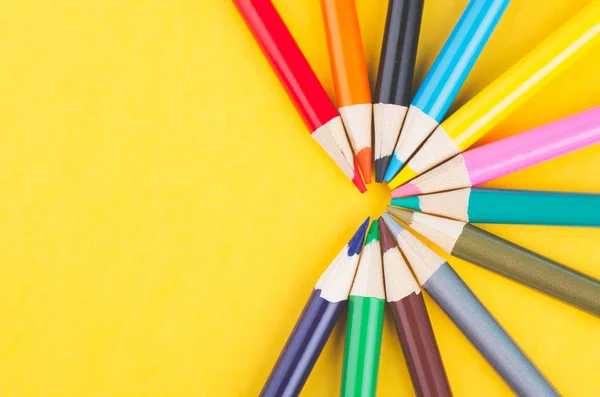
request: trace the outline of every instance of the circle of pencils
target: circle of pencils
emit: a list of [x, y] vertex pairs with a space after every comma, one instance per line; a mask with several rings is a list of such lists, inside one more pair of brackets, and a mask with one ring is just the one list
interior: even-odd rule
[[344, 309], [348, 307], [340, 396], [376, 396], [385, 309], [390, 311], [415, 394], [424, 397], [452, 397], [452, 390], [422, 292], [426, 292], [518, 396], [556, 396], [561, 395], [463, 281], [450, 264], [412, 234], [418, 233], [448, 253], [549, 295], [594, 316], [600, 317], [600, 281], [481, 229], [469, 223], [600, 227], [600, 194], [480, 188], [480, 184], [596, 144], [600, 142], [600, 105], [476, 148], [471, 146], [600, 40], [600, 0], [594, 0], [446, 119], [448, 110], [510, 5], [511, 0], [470, 0], [414, 96], [411, 92], [425, 0], [389, 0], [373, 99], [355, 0], [319, 0], [337, 106], [328, 96], [271, 0], [232, 0], [313, 137], [361, 192], [365, 192], [374, 171], [376, 183], [386, 182], [392, 193], [391, 206], [374, 222], [364, 221], [344, 248], [321, 275], [261, 391], [261, 397], [298, 396]]

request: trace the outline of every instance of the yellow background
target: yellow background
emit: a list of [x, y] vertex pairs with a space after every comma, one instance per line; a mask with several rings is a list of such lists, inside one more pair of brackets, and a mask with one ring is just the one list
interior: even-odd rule
[[[310, 137], [230, 1], [221, 0], [2, 1], [0, 31], [0, 396], [252, 396], [258, 393], [318, 277], [366, 215], [378, 216], [389, 198], [387, 187], [375, 186], [362, 197]], [[452, 260], [457, 271], [561, 392], [568, 396], [595, 396], [600, 388], [600, 320], [465, 262]], [[588, 2], [569, 0], [514, 0], [457, 98], [457, 104], [464, 103]], [[597, 47], [497, 127], [484, 141], [493, 140], [600, 104], [600, 55]], [[429, 297], [427, 303], [453, 390], [457, 396], [509, 396], [510, 391]], [[495, 226], [485, 228], [595, 277], [600, 277], [600, 230], [545, 227]], [[495, 181], [489, 186], [600, 192], [600, 147], [593, 147]], [[274, 1], [330, 95], [333, 91], [318, 1]], [[468, 1], [427, 0], [415, 78], [420, 82]], [[340, 322], [306, 385], [303, 396], [335, 396], [339, 390], [345, 323]], [[391, 320], [386, 318], [379, 384], [379, 396], [412, 395], [412, 389]], [[371, 79], [374, 86], [387, 0], [358, 0], [358, 6]]]

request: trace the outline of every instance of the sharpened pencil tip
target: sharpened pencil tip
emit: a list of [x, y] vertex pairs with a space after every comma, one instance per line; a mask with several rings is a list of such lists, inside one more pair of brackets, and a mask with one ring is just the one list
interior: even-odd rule
[[387, 214], [383, 214], [379, 219], [379, 232], [380, 236], [381, 248], [384, 253], [391, 249], [396, 247], [396, 243], [384, 219], [385, 215], [390, 216]]
[[363, 180], [361, 177], [357, 164], [355, 159], [354, 164], [354, 177], [352, 181], [361, 193], [365, 193], [367, 190]]
[[384, 181], [384, 177], [389, 165], [391, 159], [391, 155], [389, 155], [376, 159], [375, 162], [375, 169], [376, 181], [377, 183], [381, 183]]
[[371, 184], [372, 164], [372, 152], [371, 148], [365, 148], [358, 152], [357, 156], [357, 160], [361, 170], [365, 184]]
[[398, 235], [404, 228], [388, 213], [383, 213], [381, 217], [384, 219], [384, 222], [390, 232], [394, 237]]
[[402, 167], [404, 163], [394, 154], [391, 159], [384, 178], [387, 183], [388, 183], [393, 180], [393, 179], [400, 170]]
[[391, 201], [391, 205], [420, 211], [421, 210], [420, 205], [420, 201], [418, 196], [411, 196], [409, 197], [393, 198]]
[[403, 185], [392, 191], [392, 198], [398, 198], [418, 195], [422, 193], [419, 188], [419, 187], [410, 183]]
[[378, 221], [376, 218], [371, 224], [371, 225], [367, 234], [365, 245], [369, 244], [371, 241], [376, 240], [374, 241], [379, 241], [379, 234]]
[[394, 217], [398, 219], [404, 223], [410, 226], [414, 212], [410, 210], [403, 209], [396, 207], [391, 206], [387, 206], [386, 211]]
[[415, 178], [418, 174], [409, 167], [410, 161], [388, 184], [391, 189], [394, 189], [402, 185]]
[[368, 218], [363, 222], [349, 242], [348, 245], [348, 256], [352, 256], [356, 254], [360, 254], [363, 245], [363, 241], [366, 233], [366, 230], [370, 220], [370, 217], [366, 217]]

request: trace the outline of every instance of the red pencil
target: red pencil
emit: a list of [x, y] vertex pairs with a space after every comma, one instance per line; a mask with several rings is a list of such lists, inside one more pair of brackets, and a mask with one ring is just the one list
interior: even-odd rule
[[239, 11], [301, 116], [315, 139], [334, 161], [347, 177], [352, 180], [361, 193], [367, 190], [360, 175], [341, 119], [335, 107], [275, 8], [270, 0], [233, 0]]

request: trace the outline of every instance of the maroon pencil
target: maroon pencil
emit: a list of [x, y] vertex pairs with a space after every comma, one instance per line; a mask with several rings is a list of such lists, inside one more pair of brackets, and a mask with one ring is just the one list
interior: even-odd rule
[[379, 221], [381, 250], [382, 248], [386, 293], [386, 298], [389, 304], [415, 392], [418, 397], [440, 397], [453, 396], [450, 387], [421, 291], [409, 268], [396, 245], [396, 241], [384, 221], [385, 215]]

